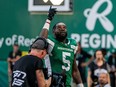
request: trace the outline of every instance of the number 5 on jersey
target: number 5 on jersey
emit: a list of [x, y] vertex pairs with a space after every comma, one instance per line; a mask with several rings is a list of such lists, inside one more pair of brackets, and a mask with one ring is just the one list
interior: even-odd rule
[[66, 59], [68, 55], [70, 58], [71, 54], [72, 53], [66, 52], [62, 52], [63, 61], [66, 65], [67, 63], [67, 66], [62, 65], [62, 69], [66, 69], [64, 70], [69, 71], [70, 69], [70, 61], [67, 59]]

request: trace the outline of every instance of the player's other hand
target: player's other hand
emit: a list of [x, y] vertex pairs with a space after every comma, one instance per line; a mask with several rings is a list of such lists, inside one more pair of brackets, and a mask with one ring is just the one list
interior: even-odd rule
[[56, 12], [56, 8], [52, 8], [52, 6], [50, 6], [48, 14], [48, 19], [51, 20], [52, 20], [57, 11]]
[[51, 83], [51, 78], [50, 76], [48, 80], [46, 80], [46, 87], [50, 87]]

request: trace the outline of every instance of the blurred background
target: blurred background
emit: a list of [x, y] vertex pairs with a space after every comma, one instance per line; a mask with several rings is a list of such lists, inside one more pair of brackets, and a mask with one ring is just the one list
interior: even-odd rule
[[[22, 56], [26, 54], [28, 50], [30, 45], [38, 35], [40, 32], [42, 28], [47, 17], [47, 12], [49, 9], [50, 5], [51, 5], [59, 11], [55, 16], [51, 24], [50, 31], [50, 35], [51, 33], [52, 26], [58, 22], [63, 22], [67, 25], [68, 33], [68, 37], [75, 39], [77, 42], [81, 42], [81, 44], [82, 48], [92, 55], [93, 55], [94, 51], [99, 48], [105, 48], [107, 51], [107, 58], [116, 48], [116, 1], [114, 0], [0, 0], [0, 87], [8, 87], [8, 67], [7, 60], [9, 52], [10, 51], [12, 50], [12, 45], [16, 42], [18, 43], [22, 52]], [[60, 2], [55, 2], [55, 1], [59, 1]]]

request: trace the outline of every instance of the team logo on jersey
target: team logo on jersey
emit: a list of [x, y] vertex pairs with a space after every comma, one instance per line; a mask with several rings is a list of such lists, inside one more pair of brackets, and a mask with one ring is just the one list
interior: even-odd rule
[[73, 50], [68, 48], [61, 47], [57, 47], [57, 49], [67, 51], [73, 52]]

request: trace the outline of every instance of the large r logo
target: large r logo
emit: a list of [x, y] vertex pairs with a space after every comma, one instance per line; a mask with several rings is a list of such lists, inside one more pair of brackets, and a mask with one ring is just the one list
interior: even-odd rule
[[[114, 29], [114, 27], [110, 20], [106, 17], [109, 13], [110, 15], [111, 10], [112, 12], [112, 6], [113, 8], [111, 1], [109, 0], [98, 0], [91, 9], [89, 8], [84, 11], [84, 15], [87, 17], [86, 26], [88, 29], [88, 30], [93, 31], [97, 20], [98, 18], [100, 22], [104, 28], [107, 32], [112, 32]], [[97, 13], [98, 10], [103, 3], [107, 3], [107, 7], [103, 12], [99, 13]]]

